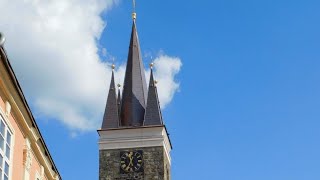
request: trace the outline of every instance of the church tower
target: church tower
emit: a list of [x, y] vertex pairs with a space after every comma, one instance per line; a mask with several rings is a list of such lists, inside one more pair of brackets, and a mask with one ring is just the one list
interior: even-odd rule
[[148, 87], [146, 81], [144, 67], [141, 54], [136, 24], [136, 12], [132, 14], [133, 20], [132, 29], [128, 56], [122, 96], [120, 96], [120, 86], [117, 94], [114, 78], [114, 73], [115, 65], [112, 66], [112, 73], [111, 82], [101, 129], [98, 130], [99, 136], [99, 180], [170, 180], [170, 171], [171, 161], [170, 157], [171, 145], [167, 131], [162, 118], [158, 97], [156, 82], [153, 75], [153, 64], [150, 64], [151, 71], [150, 76], [150, 81]]

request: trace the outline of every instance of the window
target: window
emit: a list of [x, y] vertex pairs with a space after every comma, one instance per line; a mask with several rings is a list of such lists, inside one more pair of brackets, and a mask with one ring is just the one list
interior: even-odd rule
[[4, 121], [1, 115], [0, 117], [0, 180], [7, 180], [9, 179], [10, 165], [11, 148], [12, 134], [9, 129], [7, 125]]

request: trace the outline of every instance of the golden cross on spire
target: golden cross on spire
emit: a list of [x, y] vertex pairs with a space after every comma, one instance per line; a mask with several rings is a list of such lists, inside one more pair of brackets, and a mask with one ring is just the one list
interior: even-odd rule
[[133, 8], [132, 19], [135, 20], [136, 18], [136, 4], [135, 0], [133, 0]]
[[136, 4], [135, 0], [133, 0], [133, 12], [135, 12], [135, 8]]

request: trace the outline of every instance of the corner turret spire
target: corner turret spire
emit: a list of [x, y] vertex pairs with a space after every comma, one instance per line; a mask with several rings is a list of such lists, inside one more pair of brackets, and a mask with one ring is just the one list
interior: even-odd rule
[[156, 84], [157, 83], [154, 79], [153, 74], [153, 63], [151, 63], [150, 66], [151, 73], [150, 74], [150, 79], [149, 86], [147, 103], [145, 117], [144, 126], [157, 125], [163, 125], [163, 123], [161, 111], [159, 102], [158, 97], [157, 89]]
[[101, 129], [116, 128], [120, 127], [119, 126], [119, 117], [118, 104], [117, 100], [115, 84], [114, 77], [114, 72], [115, 66], [113, 63], [112, 68], [112, 73], [109, 91], [108, 95], [107, 102], [105, 109], [104, 118], [103, 116], [103, 121]]

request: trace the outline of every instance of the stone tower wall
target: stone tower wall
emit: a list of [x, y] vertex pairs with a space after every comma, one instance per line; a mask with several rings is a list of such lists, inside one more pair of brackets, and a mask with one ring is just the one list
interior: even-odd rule
[[[170, 166], [165, 154], [163, 147], [147, 147], [143, 148], [125, 149], [104, 150], [100, 150], [99, 154], [100, 158], [99, 167], [99, 180], [169, 180], [168, 177], [170, 177]], [[138, 173], [120, 173], [120, 151], [133, 151], [135, 150], [142, 150], [143, 152], [144, 172]]]

